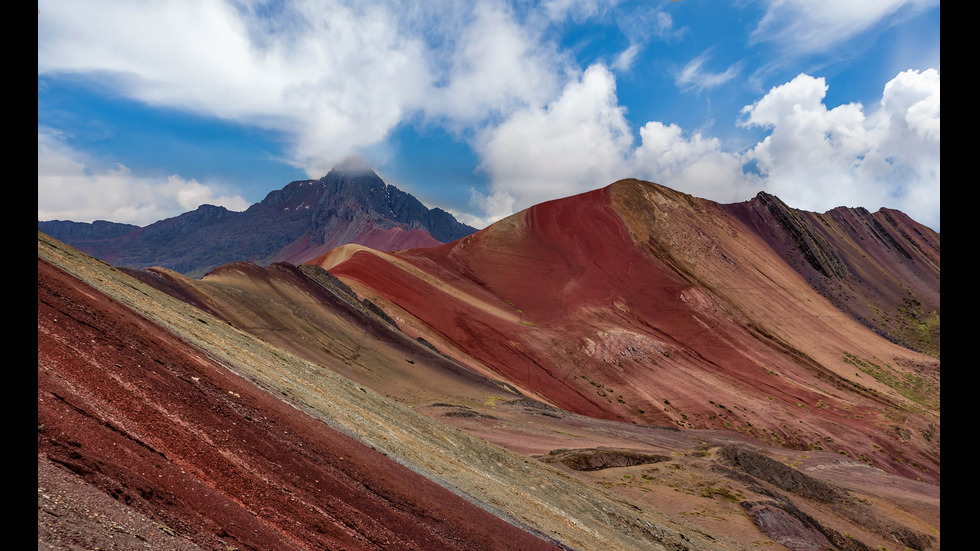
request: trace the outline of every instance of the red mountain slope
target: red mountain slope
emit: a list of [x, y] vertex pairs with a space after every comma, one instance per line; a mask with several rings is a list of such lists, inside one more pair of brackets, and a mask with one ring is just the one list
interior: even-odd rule
[[[39, 258], [38, 267], [38, 426], [39, 544], [90, 547], [151, 545], [155, 549], [557, 549], [498, 518], [235, 375], [183, 341]], [[118, 509], [105, 505], [105, 493], [119, 501]]]
[[[140, 282], [40, 235], [38, 253], [100, 291], [78, 284], [55, 290], [57, 297], [108, 295], [152, 321], [138, 325], [146, 329], [135, 336], [123, 315], [104, 324], [94, 315], [82, 320], [97, 331], [64, 332], [44, 347], [48, 356], [60, 350], [64, 358], [90, 358], [93, 352], [113, 350], [92, 374], [117, 376], [129, 365], [121, 351], [144, 350], [170, 367], [171, 358], [143, 344], [164, 339], [171, 351], [192, 342], [195, 361], [239, 374], [184, 374], [167, 395], [184, 387], [220, 390], [194, 393], [194, 404], [178, 417], [182, 423], [200, 419], [190, 411], [237, 411], [250, 401], [240, 387], [225, 386], [240, 376], [259, 382], [270, 394], [306, 412], [449, 487], [574, 549], [737, 549], [780, 544], [792, 549], [906, 547], [920, 550], [939, 543], [939, 486], [883, 472], [833, 451], [789, 450], [725, 430], [681, 430], [578, 416], [529, 400], [414, 341], [420, 327], [393, 308], [391, 317], [357, 298], [326, 272], [311, 266], [230, 264], [197, 281], [163, 269], [130, 271]], [[88, 531], [102, 537], [90, 545], [107, 544], [141, 546], [140, 537], [156, 548], [210, 547], [214, 535], [175, 525], [138, 499], [113, 501], [117, 486], [88, 484], [65, 467], [39, 454], [39, 543]], [[218, 414], [192, 425], [222, 457], [235, 458], [245, 452], [237, 437], [221, 438], [255, 421], [275, 419], [275, 400], [230, 420]], [[124, 411], [151, 395], [153, 405], [165, 404], [140, 384], [107, 397], [96, 389], [70, 398], [75, 410]], [[127, 429], [128, 440], [149, 443], [172, 459], [169, 438], [182, 432], [166, 423], [142, 424], [136, 419], [112, 426]], [[159, 464], [157, 455], [100, 454], [98, 472], [125, 472]], [[317, 476], [304, 494], [283, 482], [287, 495], [328, 495], [336, 507], [361, 495], [337, 490], [334, 479]], [[263, 437], [277, 444], [276, 460], [289, 465], [315, 446], [308, 439], [295, 446], [275, 430]], [[39, 378], [75, 381], [75, 364], [66, 360], [56, 365], [39, 362]], [[198, 499], [184, 508], [207, 523], [221, 525], [226, 512]], [[89, 442], [90, 423], [76, 421], [59, 426], [59, 441]], [[254, 485], [221, 486], [231, 501], [251, 503]], [[70, 457], [78, 459], [99, 450], [87, 444]], [[168, 373], [153, 362], [151, 383]], [[295, 528], [303, 539], [320, 523]], [[50, 329], [39, 317], [39, 345]], [[331, 508], [311, 513], [330, 523]], [[39, 290], [49, 284], [45, 271], [39, 269]], [[141, 282], [145, 282], [186, 303], [179, 303]], [[39, 399], [48, 400], [45, 387], [39, 384]], [[522, 547], [520, 540], [500, 542]], [[519, 454], [489, 444], [485, 438]], [[726, 405], [738, 411], [745, 403]]]
[[828, 449], [910, 477], [938, 481], [938, 361], [888, 342], [844, 314], [817, 292], [760, 237], [718, 205], [653, 184], [630, 180], [582, 195], [537, 205], [461, 240], [438, 247], [388, 254], [347, 246], [315, 260], [372, 300], [379, 301], [408, 327], [465, 363], [567, 410], [596, 417], [696, 428], [731, 428], [760, 439], [798, 449]]

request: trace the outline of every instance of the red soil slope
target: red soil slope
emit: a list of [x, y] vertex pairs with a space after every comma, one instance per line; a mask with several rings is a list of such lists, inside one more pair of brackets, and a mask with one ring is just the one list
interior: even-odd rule
[[202, 309], [235, 327], [248, 331], [267, 342], [368, 386], [386, 395], [413, 396], [416, 404], [446, 401], [448, 395], [479, 403], [494, 395], [514, 399], [520, 398], [495, 382], [435, 352], [399, 331], [392, 331], [383, 321], [365, 313], [365, 309], [350, 297], [335, 295], [295, 266], [278, 262], [266, 268], [246, 263], [233, 263], [219, 267], [200, 279], [192, 279], [165, 269], [126, 270], [133, 276], [183, 301]]
[[[159, 548], [188, 548], [190, 542], [206, 549], [554, 549], [550, 545], [505, 522], [239, 378], [157, 326], [40, 259], [38, 263], [38, 380], [39, 544], [109, 547], [125, 540], [151, 542]], [[98, 488], [133, 512], [129, 519], [142, 519], [124, 535], [118, 525], [103, 523], [109, 508], [100, 507], [86, 515], [66, 515], [65, 509], [86, 509], [71, 500], [93, 495], [89, 489]], [[42, 509], [42, 491], [53, 495], [53, 487], [61, 497], [57, 506]]]
[[[938, 362], [887, 342], [843, 314], [810, 287], [766, 242], [717, 205], [646, 182], [624, 181], [600, 190], [532, 207], [471, 236], [440, 247], [385, 254], [349, 246], [314, 261], [402, 318], [417, 320], [416, 331], [476, 369], [487, 371], [527, 392], [570, 411], [596, 417], [695, 428], [731, 428], [760, 439], [798, 449], [830, 449], [905, 476], [938, 481]], [[894, 381], [915, 380], [912, 390]]]

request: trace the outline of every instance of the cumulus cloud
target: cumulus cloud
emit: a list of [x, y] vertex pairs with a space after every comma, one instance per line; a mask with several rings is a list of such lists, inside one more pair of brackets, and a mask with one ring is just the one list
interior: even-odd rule
[[[530, 106], [540, 106], [554, 98], [574, 71], [563, 53], [542, 36], [547, 21], [519, 14], [504, 2], [428, 2], [395, 9], [385, 0], [361, 1], [336, 0], [291, 2], [273, 6], [265, 3], [211, 0], [129, 3], [99, 0], [84, 3], [47, 0], [38, 7], [38, 75], [75, 74], [98, 80], [117, 94], [154, 105], [175, 108], [278, 131], [290, 142], [286, 160], [317, 178], [339, 160], [382, 142], [396, 126], [419, 116], [457, 130], [476, 127]], [[589, 2], [560, 2], [547, 7], [557, 13], [590, 11]]]
[[746, 160], [738, 153], [724, 151], [721, 141], [716, 138], [707, 138], [696, 132], [687, 138], [682, 129], [674, 124], [667, 125], [651, 120], [640, 129], [642, 143], [635, 151], [632, 161], [633, 170], [637, 177], [657, 182], [693, 195], [721, 202], [731, 202], [742, 200], [758, 191], [763, 184], [757, 176], [745, 173], [742, 168]]
[[566, 86], [560, 98], [544, 107], [524, 109], [481, 135], [478, 150], [491, 183], [486, 196], [475, 192], [473, 202], [492, 221], [539, 202], [600, 187], [623, 177], [638, 177], [720, 202], [745, 201], [761, 189], [771, 192], [796, 208], [822, 212], [838, 206], [862, 206], [874, 210], [883, 206], [902, 210], [921, 222], [938, 229], [940, 209], [940, 141], [939, 73], [935, 70], [902, 72], [885, 85], [880, 104], [870, 111], [857, 102], [829, 108], [824, 102], [828, 86], [825, 80], [804, 74], [773, 88], [756, 102], [743, 108], [741, 126], [764, 128], [769, 134], [760, 142], [742, 151], [728, 151], [720, 140], [654, 120], [639, 128], [640, 144], [634, 144], [633, 133], [616, 98], [614, 77], [603, 65], [594, 65]]
[[810, 210], [824, 211], [839, 205], [898, 208], [928, 226], [939, 227], [940, 161], [940, 81], [938, 72], [932, 69], [922, 72], [911, 70], [899, 74], [885, 86], [879, 107], [867, 115], [863, 104], [849, 103], [830, 109], [823, 103], [828, 87], [824, 79], [802, 74], [785, 84], [773, 88], [757, 102], [743, 109], [743, 125], [767, 128], [771, 133], [747, 153], [745, 158], [756, 162], [769, 190], [791, 205]]
[[238, 195], [224, 194], [214, 186], [202, 184], [194, 179], [187, 180], [177, 175], [162, 177], [139, 176], [121, 164], [105, 169], [93, 169], [81, 154], [71, 149], [57, 132], [38, 131], [38, 221], [62, 219], [87, 222], [103, 220], [144, 225], [194, 209], [203, 204], [214, 204], [233, 210], [244, 210], [249, 203]]
[[[38, 75], [81, 75], [126, 98], [279, 131], [289, 142], [286, 158], [316, 178], [345, 156], [379, 146], [397, 125], [423, 120], [460, 132], [473, 146], [490, 181], [488, 193], [473, 193], [473, 201], [490, 221], [541, 201], [588, 190], [627, 176], [641, 177], [719, 201], [744, 200], [753, 189], [767, 188], [794, 206], [818, 211], [838, 205], [894, 206], [938, 227], [939, 137], [939, 72], [903, 72], [885, 86], [880, 105], [870, 110], [857, 103], [827, 108], [825, 80], [804, 75], [776, 87], [742, 112], [741, 125], [767, 130], [768, 137], [748, 149], [729, 151], [720, 140], [655, 120], [631, 129], [616, 95], [616, 79], [605, 65], [594, 64], [582, 72], [571, 53], [551, 42], [555, 25], [613, 14], [609, 4], [588, 0], [552, 0], [536, 6], [498, 2], [459, 3], [449, 0], [415, 3], [393, 9], [390, 0], [302, 0], [280, 4], [259, 1], [197, 0], [139, 3], [44, 1], [38, 7]], [[140, 177], [122, 166], [99, 170], [65, 143], [39, 134], [39, 217], [106, 218], [142, 222], [192, 208], [197, 201], [234, 203], [236, 199], [192, 179]], [[878, 0], [857, 5], [833, 0], [817, 8], [802, 0], [772, 0], [753, 36], [754, 41], [772, 40], [794, 52], [821, 52], [899, 14], [934, 5], [927, 1]], [[630, 44], [610, 62], [614, 71], [629, 71], [651, 39], [672, 40], [683, 35], [667, 12], [643, 6], [616, 22]], [[739, 65], [711, 71], [708, 51], [680, 69], [674, 80], [681, 89], [700, 91], [730, 82], [742, 71]], [[93, 205], [80, 190], [83, 184], [99, 190], [104, 206]], [[41, 196], [62, 202], [42, 211]]]
[[[262, 2], [215, 0], [126, 3], [100, 0], [84, 3], [45, 0], [38, 8], [38, 75], [82, 75], [115, 95], [276, 131], [288, 141], [284, 159], [317, 178], [346, 156], [375, 149], [398, 125], [420, 117], [456, 132], [472, 133], [523, 110], [538, 108], [553, 100], [577, 71], [555, 45], [542, 36], [548, 21], [516, 11], [505, 2], [428, 2], [393, 8], [387, 0], [354, 2], [346, 0], [302, 1], [273, 5]], [[547, 7], [557, 16], [591, 11], [590, 2], [558, 2]]]
[[432, 77], [421, 53], [423, 43], [398, 32], [398, 22], [389, 11], [370, 6], [356, 8], [337, 2], [291, 2], [280, 11], [264, 10], [261, 3], [234, 3], [217, 0], [127, 3], [98, 0], [87, 3], [48, 1], [39, 5], [38, 44], [38, 74], [96, 74], [101, 80], [110, 79], [115, 92], [154, 105], [176, 108], [283, 131], [293, 138], [290, 160], [314, 174], [351, 151], [380, 141], [422, 98]]
[[449, 37], [454, 43], [447, 68], [440, 75], [440, 81], [427, 93], [428, 101], [421, 105], [428, 117], [445, 117], [451, 125], [474, 125], [493, 117], [504, 116], [530, 105], [542, 105], [561, 90], [561, 80], [570, 67], [556, 48], [541, 37], [540, 29], [520, 23], [513, 11], [505, 5], [494, 3], [478, 3], [462, 22], [463, 32]]
[[480, 167], [491, 178], [491, 193], [485, 197], [477, 195], [476, 201], [488, 215], [491, 221], [542, 201], [595, 188], [597, 184], [628, 176], [627, 161], [633, 138], [622, 107], [618, 105], [614, 76], [602, 65], [594, 65], [566, 86], [559, 98], [543, 107], [532, 107], [515, 113], [500, 125], [488, 129], [478, 138], [477, 149], [483, 161]]

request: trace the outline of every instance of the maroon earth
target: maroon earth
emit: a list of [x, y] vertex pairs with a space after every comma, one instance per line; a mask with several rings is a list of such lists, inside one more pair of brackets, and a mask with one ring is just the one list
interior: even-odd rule
[[[38, 426], [39, 544], [117, 548], [126, 541], [149, 545], [167, 533], [170, 542], [152, 545], [158, 548], [253, 549], [557, 549], [551, 544], [507, 522], [317, 420], [233, 374], [181, 340], [53, 266], [38, 259]], [[64, 513], [69, 503], [54, 504], [53, 489], [67, 486], [71, 495], [97, 499], [90, 488], [97, 488], [137, 514], [143, 524], [123, 530], [120, 525], [100, 521], [111, 509], [103, 505], [92, 512], [79, 505], [73, 516]]]

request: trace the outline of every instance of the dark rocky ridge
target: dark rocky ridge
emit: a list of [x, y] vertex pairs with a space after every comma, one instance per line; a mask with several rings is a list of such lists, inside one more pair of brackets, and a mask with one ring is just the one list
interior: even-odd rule
[[463, 237], [475, 231], [441, 209], [429, 209], [411, 195], [385, 183], [371, 170], [337, 167], [319, 180], [299, 180], [268, 194], [265, 199], [240, 213], [212, 205], [203, 205], [192, 211], [142, 227], [104, 222], [89, 224], [62, 221], [38, 222], [40, 230], [110, 264], [137, 267], [162, 266], [197, 278], [217, 266], [238, 261], [248, 261], [263, 265], [278, 261], [300, 263], [337, 246], [355, 243], [386, 250], [436, 245]]
[[135, 231], [140, 226], [119, 223], [102, 220], [97, 220], [91, 223], [83, 223], [64, 220], [53, 220], [49, 221], [38, 222], [38, 229], [50, 235], [59, 235], [63, 236], [62, 240], [68, 239], [83, 240], [94, 240], [105, 239], [123, 236]]
[[911, 349], [940, 357], [940, 234], [916, 222], [900, 211], [883, 208], [873, 214], [864, 208], [837, 207], [825, 213], [814, 213], [791, 208], [773, 195], [761, 193], [749, 201], [721, 206], [764, 240], [817, 291], [857, 321], [891, 341]]
[[790, 208], [777, 197], [760, 191], [753, 201], [766, 210], [786, 233], [788, 238], [792, 241], [799, 252], [812, 268], [826, 277], [842, 279], [849, 275], [846, 265], [828, 241], [813, 231], [796, 210]]
[[579, 471], [592, 471], [613, 468], [652, 464], [671, 460], [670, 457], [662, 454], [655, 454], [626, 449], [617, 449], [601, 447], [592, 449], [554, 449], [547, 455], [535, 457], [545, 463], [561, 463], [571, 469]]
[[754, 477], [770, 483], [782, 489], [807, 498], [826, 503], [852, 503], [846, 492], [789, 467], [764, 455], [745, 449], [730, 446], [719, 449], [719, 455], [723, 462], [733, 467], [737, 468]]
[[[909, 549], [920, 551], [930, 548], [936, 543], [934, 537], [879, 518], [867, 501], [856, 500], [845, 490], [814, 478], [755, 451], [727, 445], [718, 451], [719, 461], [740, 472], [727, 472], [729, 478], [743, 478], [747, 475], [803, 498], [827, 504], [842, 516], [859, 525], [870, 528]], [[755, 485], [751, 491], [771, 499], [756, 501], [744, 501], [740, 503], [761, 530], [779, 543], [794, 551], [822, 550], [832, 546], [847, 551], [871, 551], [872, 547], [851, 536], [828, 527], [802, 511], [787, 497]]]

